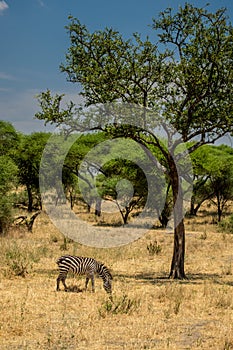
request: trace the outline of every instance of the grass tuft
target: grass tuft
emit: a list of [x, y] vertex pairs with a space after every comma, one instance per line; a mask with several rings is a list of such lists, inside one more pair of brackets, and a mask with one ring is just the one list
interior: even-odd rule
[[131, 299], [126, 295], [122, 295], [124, 296], [112, 298], [114, 297], [112, 297], [104, 302], [99, 309], [99, 315], [104, 318], [108, 315], [125, 314], [130, 314], [139, 308], [140, 304], [141, 304], [139, 299], [135, 299], [135, 298]]
[[150, 256], [152, 256], [157, 255], [161, 253], [162, 249], [161, 245], [158, 244], [157, 240], [153, 241], [155, 242], [150, 242], [147, 246], [147, 250]]

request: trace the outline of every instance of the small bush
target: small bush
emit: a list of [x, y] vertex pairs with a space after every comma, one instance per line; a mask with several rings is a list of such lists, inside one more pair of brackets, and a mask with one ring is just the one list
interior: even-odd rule
[[7, 268], [5, 271], [5, 275], [12, 276], [12, 275], [24, 277], [30, 272], [32, 268], [34, 263], [39, 261], [39, 257], [27, 248], [23, 247], [20, 247], [15, 243], [5, 249], [5, 266], [6, 264]]
[[221, 231], [222, 230], [227, 233], [233, 234], [233, 216], [232, 214], [229, 218], [223, 220], [219, 223], [219, 227]]
[[59, 240], [57, 235], [53, 234], [50, 236], [50, 239], [51, 243], [57, 243], [58, 241]]
[[153, 256], [154, 255], [158, 255], [160, 252], [161, 254], [162, 248], [158, 243], [156, 240], [154, 242], [150, 242], [147, 246], [147, 250], [149, 254], [149, 255]]
[[205, 230], [201, 235], [200, 238], [202, 240], [206, 240], [207, 238], [207, 234]]
[[68, 250], [68, 243], [67, 245], [68, 242], [66, 237], [64, 237], [63, 242], [60, 246], [60, 250], [64, 251]]

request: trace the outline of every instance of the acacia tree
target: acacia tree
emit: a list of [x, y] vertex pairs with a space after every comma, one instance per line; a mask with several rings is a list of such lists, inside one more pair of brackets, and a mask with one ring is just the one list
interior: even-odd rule
[[[89, 135], [83, 135], [79, 138], [77, 140], [72, 146], [69, 151], [66, 157], [64, 164], [65, 172], [63, 170], [63, 182], [66, 187], [72, 179], [72, 174], [73, 175], [78, 178], [85, 183], [86, 189], [85, 193], [89, 193], [88, 204], [88, 212], [91, 208], [91, 204], [95, 203], [95, 214], [100, 217], [101, 211], [101, 203], [99, 199], [91, 193], [94, 188], [94, 185], [91, 180], [93, 176], [90, 170], [89, 173], [90, 179], [82, 175], [82, 172], [80, 172], [80, 166], [82, 161], [87, 153], [94, 147], [99, 143], [106, 140], [106, 135], [102, 133], [98, 133], [93, 135], [87, 134]], [[96, 164], [89, 163], [89, 168], [95, 168]], [[70, 194], [70, 196], [71, 202], [73, 201]], [[64, 174], [66, 176], [66, 180], [65, 178]], [[72, 208], [72, 202], [71, 206]]]
[[233, 200], [233, 164], [232, 149], [225, 146], [221, 147], [211, 147], [212, 152], [209, 156], [210, 161], [206, 168], [209, 174], [209, 186], [212, 193], [211, 202], [217, 207], [217, 212], [218, 222], [220, 222], [223, 214], [223, 212], [226, 208], [228, 203]]
[[124, 159], [114, 159], [104, 165], [102, 170], [102, 174], [97, 177], [98, 183], [97, 185], [102, 197], [108, 200], [110, 199], [115, 202], [118, 208], [122, 218], [124, 224], [127, 224], [129, 218], [129, 214], [135, 209], [139, 209], [145, 206], [148, 188], [147, 187], [147, 181], [145, 175], [141, 169], [133, 163]]
[[28, 212], [32, 212], [34, 204], [35, 198], [39, 196], [38, 201], [40, 204], [39, 187], [39, 173], [41, 157], [45, 146], [49, 138], [50, 134], [41, 132], [37, 132], [30, 135], [25, 135], [22, 138], [21, 144], [17, 153], [16, 158], [16, 162], [18, 166], [19, 171], [18, 172], [19, 182], [26, 187], [28, 199]]
[[[71, 44], [66, 57], [66, 64], [61, 65], [61, 71], [67, 73], [69, 81], [81, 84], [83, 89], [81, 93], [84, 97], [87, 105], [117, 101], [129, 102], [148, 108], [153, 111], [159, 111], [160, 118], [174, 127], [183, 137], [174, 144], [168, 142], [168, 147], [164, 146], [156, 135], [149, 132], [146, 123], [139, 129], [125, 127], [121, 134], [125, 137], [131, 137], [148, 150], [152, 144], [160, 149], [164, 157], [172, 188], [174, 208], [174, 245], [172, 262], [169, 276], [175, 278], [185, 278], [184, 262], [185, 250], [185, 230], [183, 218], [183, 193], [179, 190], [181, 181], [175, 161], [182, 156], [182, 152], [178, 155], [176, 146], [182, 141], [189, 142], [188, 150], [189, 154], [202, 145], [213, 142], [227, 133], [233, 131], [233, 29], [227, 18], [225, 9], [220, 9], [213, 14], [204, 9], [187, 4], [175, 13], [169, 8], [160, 14], [159, 18], [153, 20], [153, 27], [158, 35], [158, 42], [153, 43], [148, 37], [144, 41], [139, 34], [134, 34], [132, 40], [124, 40], [120, 33], [108, 28], [104, 30], [92, 33], [75, 18], [70, 17], [71, 22], [68, 27]], [[39, 96], [42, 112], [37, 113], [37, 117], [47, 122], [72, 124], [72, 102], [66, 110], [60, 110], [61, 96], [52, 97], [49, 90]], [[113, 137], [117, 135], [115, 127], [112, 133]], [[172, 134], [167, 130], [169, 139]]]
[[211, 201], [217, 208], [218, 220], [220, 222], [223, 211], [232, 199], [233, 193], [233, 176], [232, 178], [233, 170], [233, 159], [232, 155], [233, 153], [232, 148], [225, 145], [215, 146], [206, 145], [196, 150], [192, 155], [192, 158], [194, 178], [193, 193], [191, 200], [190, 211], [190, 215], [196, 215], [202, 204], [207, 200]]

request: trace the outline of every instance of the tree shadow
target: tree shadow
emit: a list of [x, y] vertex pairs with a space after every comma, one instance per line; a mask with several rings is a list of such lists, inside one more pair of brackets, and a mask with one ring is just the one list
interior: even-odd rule
[[[134, 274], [124, 273], [119, 273], [115, 272], [114, 275], [114, 280], [119, 279], [127, 279], [136, 281], [138, 283], [142, 284], [157, 285], [157, 286], [174, 283], [175, 284], [189, 285], [191, 284], [196, 285], [203, 284], [203, 282], [208, 281], [220, 285], [225, 285], [233, 287], [233, 281], [229, 280], [224, 280], [223, 277], [227, 277], [216, 273], [196, 273], [191, 274], [187, 273], [187, 279], [179, 280], [181, 279], [175, 279], [169, 278], [168, 272], [161, 272], [158, 276], [158, 274], [152, 272], [138, 273]], [[39, 274], [46, 275], [52, 277], [58, 276], [58, 270], [38, 269], [36, 272]], [[82, 292], [82, 289], [72, 291], [72, 285], [69, 292]], [[69, 277], [76, 276], [71, 274]], [[77, 289], [77, 286], [73, 287]]]
[[172, 283], [177, 284], [188, 285], [192, 284], [194, 285], [203, 284], [204, 281], [208, 281], [212, 282], [216, 284], [224, 285], [233, 286], [233, 281], [224, 281], [221, 274], [211, 273], [203, 273], [191, 274], [187, 274], [187, 279], [175, 279], [169, 278], [169, 275], [165, 272], [161, 273], [163, 274], [157, 275], [155, 273], [151, 273], [125, 274], [115, 274], [114, 278], [122, 278], [131, 279], [143, 284], [157, 285], [172, 284]]

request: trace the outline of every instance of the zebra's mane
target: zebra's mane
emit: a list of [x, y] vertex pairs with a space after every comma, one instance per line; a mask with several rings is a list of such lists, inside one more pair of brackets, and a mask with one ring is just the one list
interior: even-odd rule
[[104, 272], [105, 276], [106, 276], [110, 279], [111, 279], [112, 281], [113, 277], [109, 269], [102, 263], [101, 262], [97, 262], [99, 266], [98, 267], [98, 271], [96, 272]]

